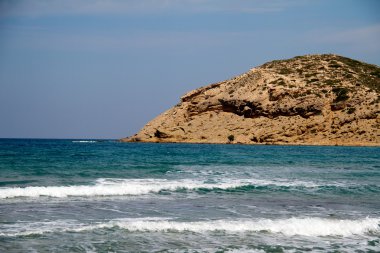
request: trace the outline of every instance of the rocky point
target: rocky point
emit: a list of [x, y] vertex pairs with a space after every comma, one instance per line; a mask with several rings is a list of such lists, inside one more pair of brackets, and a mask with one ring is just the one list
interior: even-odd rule
[[278, 60], [266, 63], [232, 79], [210, 85], [191, 91], [180, 98], [180, 103], [157, 117], [147, 124], [137, 134], [120, 140], [127, 142], [172, 142], [195, 143], [233, 143], [256, 144], [323, 145], [357, 145], [380, 146], [380, 121], [379, 112], [380, 70], [378, 66], [369, 64], [337, 55], [326, 54], [300, 56], [285, 60]]

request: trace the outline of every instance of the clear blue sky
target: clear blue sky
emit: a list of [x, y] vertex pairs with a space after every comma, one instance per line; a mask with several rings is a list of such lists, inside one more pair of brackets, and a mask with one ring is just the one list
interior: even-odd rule
[[320, 53], [334, 53], [380, 65], [380, 0], [305, 0], [272, 1], [260, 0], [49, 0], [0, 0], [0, 137], [37, 138], [121, 138], [135, 133], [149, 120], [179, 102], [179, 97], [192, 89], [229, 78], [270, 60], [288, 58], [298, 55]]

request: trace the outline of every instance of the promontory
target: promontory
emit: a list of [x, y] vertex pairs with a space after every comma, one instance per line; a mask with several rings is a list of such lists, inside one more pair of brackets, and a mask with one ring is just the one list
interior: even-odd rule
[[285, 60], [275, 60], [254, 68], [243, 74], [228, 80], [202, 87], [189, 92], [182, 97], [177, 105], [158, 116], [147, 124], [137, 134], [120, 140], [126, 142], [167, 142], [190, 143], [231, 143], [254, 144], [311, 145], [343, 145], [366, 146], [380, 146], [380, 93], [380, 68], [374, 65], [333, 54], [299, 56]]

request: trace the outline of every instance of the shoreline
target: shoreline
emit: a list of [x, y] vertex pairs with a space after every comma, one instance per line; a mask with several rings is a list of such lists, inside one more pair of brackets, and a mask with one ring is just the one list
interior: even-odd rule
[[145, 141], [123, 140], [128, 138], [124, 138], [117, 140], [121, 143], [147, 143], [180, 144], [206, 144], [219, 145], [217, 144], [224, 145], [236, 145], [259, 146], [310, 146], [333, 147], [337, 147], [335, 146], [344, 147], [380, 147], [380, 143], [371, 143], [355, 144], [351, 143], [345, 144], [340, 143], [332, 144], [328, 144], [306, 143], [253, 143], [231, 142], [194, 142], [172, 141], [149, 141], [143, 140]]

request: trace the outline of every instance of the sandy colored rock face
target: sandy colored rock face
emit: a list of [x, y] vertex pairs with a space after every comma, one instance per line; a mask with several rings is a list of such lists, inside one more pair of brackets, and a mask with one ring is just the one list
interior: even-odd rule
[[315, 145], [357, 145], [380, 146], [380, 122], [379, 111], [380, 71], [379, 67], [336, 55], [308, 55], [285, 60], [270, 62], [229, 80], [196, 89], [183, 96], [180, 103], [157, 117], [147, 124], [136, 135], [120, 140], [127, 142], [164, 142], [272, 144]]

